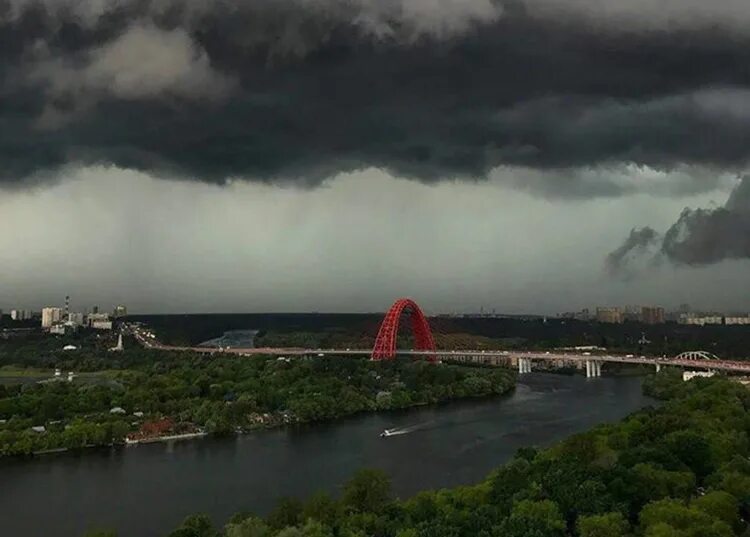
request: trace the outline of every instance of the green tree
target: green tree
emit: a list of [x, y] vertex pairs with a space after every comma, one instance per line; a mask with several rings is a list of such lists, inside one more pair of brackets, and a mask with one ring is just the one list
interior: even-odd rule
[[577, 527], [580, 537], [622, 537], [627, 534], [629, 527], [628, 522], [620, 512], [613, 512], [600, 515], [580, 516], [577, 522]]
[[732, 528], [738, 523], [738, 501], [730, 494], [723, 491], [712, 491], [694, 500], [690, 505], [704, 512], [715, 518], [724, 522]]
[[310, 520], [305, 523], [305, 525], [301, 528], [303, 537], [333, 537], [333, 533], [329, 527], [314, 520]]
[[560, 537], [564, 535], [566, 526], [559, 509], [555, 503], [549, 500], [536, 501], [524, 500], [514, 504], [510, 517], [505, 522], [501, 535], [509, 537]]
[[181, 526], [170, 534], [170, 537], [217, 537], [218, 533], [214, 528], [208, 515], [191, 515], [184, 520]]
[[298, 499], [285, 497], [279, 500], [276, 506], [266, 519], [269, 526], [275, 529], [281, 529], [292, 526], [298, 525], [302, 520], [303, 505]]
[[347, 507], [355, 511], [363, 512], [378, 513], [382, 511], [391, 500], [391, 484], [389, 479], [383, 471], [372, 469], [363, 469], [356, 473], [354, 477], [345, 485], [343, 494], [342, 503]]
[[261, 519], [252, 516], [239, 521], [229, 523], [225, 528], [226, 537], [272, 537], [273, 532], [269, 526]]
[[322, 523], [326, 525], [333, 525], [340, 511], [338, 503], [326, 492], [319, 492], [312, 495], [308, 501], [304, 505], [302, 512], [302, 519], [306, 521], [311, 519]]
[[640, 514], [640, 521], [646, 535], [650, 535], [649, 531], [658, 531], [651, 529], [657, 526], [659, 532], [665, 531], [663, 524], [682, 532], [689, 537], [731, 537], [733, 532], [730, 526], [722, 521], [697, 508], [691, 508], [679, 501], [671, 499], [666, 499], [650, 503], [645, 506]]

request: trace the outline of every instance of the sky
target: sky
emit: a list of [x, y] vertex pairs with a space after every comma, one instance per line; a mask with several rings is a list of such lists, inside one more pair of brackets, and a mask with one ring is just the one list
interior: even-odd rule
[[491, 310], [510, 313], [551, 313], [601, 305], [688, 303], [705, 310], [750, 311], [750, 176], [750, 5], [744, 0], [632, 0], [628, 2], [589, 0], [0, 0], [0, 309], [60, 304], [67, 293], [75, 309], [126, 303], [132, 312], [383, 311], [399, 296], [412, 296], [428, 313]]

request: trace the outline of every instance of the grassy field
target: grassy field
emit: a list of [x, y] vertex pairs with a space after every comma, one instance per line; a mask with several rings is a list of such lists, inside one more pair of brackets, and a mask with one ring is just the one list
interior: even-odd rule
[[2, 366], [0, 369], [0, 378], [27, 378], [31, 377], [36, 378], [42, 378], [54, 376], [54, 369], [24, 368], [13, 366]]

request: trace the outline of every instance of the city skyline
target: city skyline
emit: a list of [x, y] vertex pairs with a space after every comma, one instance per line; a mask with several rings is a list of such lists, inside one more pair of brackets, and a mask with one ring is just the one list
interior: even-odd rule
[[186, 0], [99, 2], [17, 0], [0, 14], [2, 33], [13, 36], [0, 55], [0, 165], [0, 300], [6, 309], [25, 302], [36, 310], [56, 299], [62, 289], [88, 304], [126, 302], [138, 312], [383, 311], [396, 296], [412, 296], [432, 311], [468, 311], [484, 305], [508, 312], [548, 314], [598, 304], [689, 302], [704, 310], [746, 310], [743, 292], [750, 282], [750, 150], [744, 142], [750, 134], [750, 77], [736, 66], [750, 62], [750, 7], [739, 1], [665, 3], [653, 0], [618, 5], [591, 0], [443, 0], [238, 2]]

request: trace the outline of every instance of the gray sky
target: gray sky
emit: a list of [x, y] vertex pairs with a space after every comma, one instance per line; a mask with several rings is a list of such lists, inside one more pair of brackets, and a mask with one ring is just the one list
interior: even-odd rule
[[554, 312], [599, 304], [690, 303], [706, 309], [750, 309], [744, 290], [750, 279], [750, 143], [750, 5], [744, 0], [635, 0], [628, 2], [571, 0], [0, 0], [0, 308], [33, 307], [59, 303], [68, 292], [78, 307], [126, 302], [132, 311], [380, 311], [399, 295], [411, 295], [429, 312], [493, 309], [509, 312]]
[[505, 184], [526, 172], [510, 169], [483, 183], [446, 182], [430, 185], [393, 177], [375, 169], [340, 175], [311, 190], [238, 181], [226, 186], [151, 178], [145, 174], [101, 166], [65, 172], [58, 184], [5, 193], [0, 200], [0, 263], [3, 273], [0, 295], [5, 308], [21, 304], [35, 307], [60, 302], [64, 293], [70, 293], [75, 307], [124, 302], [134, 311], [377, 311], [385, 309], [395, 296], [412, 295], [430, 312], [478, 310], [480, 306], [515, 312], [550, 312], [596, 304], [621, 303], [691, 303], [708, 307], [745, 308], [746, 296], [736, 291], [749, 283], [746, 261], [730, 261], [699, 268], [648, 266], [631, 279], [614, 278], [604, 270], [603, 256], [632, 225], [646, 223], [660, 230], [670, 225], [685, 206], [709, 206], [724, 203], [727, 188], [675, 199], [647, 192], [607, 198], [551, 200]]

